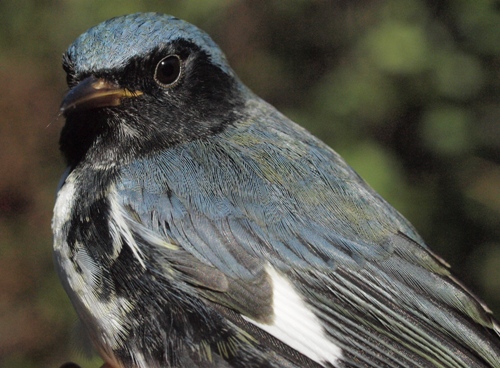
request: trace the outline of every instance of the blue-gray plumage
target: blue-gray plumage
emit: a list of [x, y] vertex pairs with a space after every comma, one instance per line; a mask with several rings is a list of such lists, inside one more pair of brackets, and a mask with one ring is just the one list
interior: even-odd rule
[[410, 224], [362, 180], [335, 152], [252, 93], [238, 80], [215, 43], [198, 28], [170, 16], [148, 13], [114, 18], [87, 31], [70, 46], [63, 59], [70, 89], [60, 108], [66, 119], [59, 144], [69, 166], [58, 192], [53, 221], [55, 258], [59, 275], [95, 347], [110, 367], [500, 367], [500, 328], [486, 307], [449, 273], [447, 264], [432, 253]]

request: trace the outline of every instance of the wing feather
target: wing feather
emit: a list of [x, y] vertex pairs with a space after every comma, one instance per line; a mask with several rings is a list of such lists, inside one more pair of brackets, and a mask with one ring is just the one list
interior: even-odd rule
[[[124, 207], [135, 213], [129, 217], [187, 252], [197, 263], [205, 265], [204, 273], [212, 271], [226, 276], [227, 286], [200, 291], [207, 299], [252, 318], [266, 321], [265, 313], [272, 313], [272, 306], [256, 299], [271, 298], [271, 287], [264, 268], [268, 263], [292, 280], [296, 288], [322, 321], [329, 336], [345, 353], [344, 366], [407, 366], [478, 367], [499, 364], [500, 351], [492, 317], [472, 294], [450, 276], [447, 265], [431, 252], [409, 223], [369, 187], [336, 153], [276, 112], [270, 111], [263, 119], [237, 124], [209, 140], [193, 141], [123, 168], [118, 188]], [[203, 275], [183, 266], [179, 270], [189, 273], [194, 285]]]

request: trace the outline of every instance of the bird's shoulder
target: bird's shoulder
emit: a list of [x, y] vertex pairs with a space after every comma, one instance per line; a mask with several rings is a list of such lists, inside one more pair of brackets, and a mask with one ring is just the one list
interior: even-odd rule
[[[206, 252], [221, 245], [215, 242], [217, 233], [222, 240], [230, 234], [236, 239], [230, 244], [236, 244], [252, 254], [261, 256], [264, 249], [269, 260], [282, 260], [284, 265], [331, 268], [341, 265], [357, 267], [367, 260], [383, 259], [393, 252], [393, 243], [403, 234], [425, 248], [424, 244], [409, 223], [366, 184], [344, 161], [338, 154], [264, 102], [257, 99], [249, 101], [242, 119], [215, 136], [186, 143], [138, 160], [122, 167], [117, 183], [117, 190], [121, 203], [150, 228], [159, 229], [155, 221], [170, 229], [169, 235], [210, 264], [232, 253], [221, 252], [211, 257]], [[195, 234], [208, 242], [206, 249], [200, 246], [200, 239], [188, 239]]]

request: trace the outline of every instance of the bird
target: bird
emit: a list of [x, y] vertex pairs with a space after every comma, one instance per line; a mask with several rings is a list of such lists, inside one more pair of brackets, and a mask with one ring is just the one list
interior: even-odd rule
[[89, 339], [108, 367], [378, 367], [500, 367], [500, 326], [486, 305], [450, 273], [450, 266], [430, 249], [412, 225], [377, 193], [331, 148], [256, 95], [240, 81], [216, 43], [203, 30], [173, 16], [156, 13], [138, 13], [112, 18], [87, 30], [71, 44], [62, 57], [69, 87], [59, 110], [65, 121], [58, 144], [68, 166], [58, 187], [52, 223], [56, 270]]

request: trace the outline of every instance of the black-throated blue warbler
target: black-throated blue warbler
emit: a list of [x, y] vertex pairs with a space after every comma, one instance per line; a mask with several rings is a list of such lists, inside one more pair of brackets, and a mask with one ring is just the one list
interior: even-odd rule
[[62, 60], [70, 89], [60, 107], [66, 119], [59, 144], [69, 166], [59, 188], [53, 219], [55, 258], [60, 278], [94, 346], [110, 367], [500, 367], [500, 328], [484, 305], [450, 274], [446, 263], [432, 253], [410, 224], [362, 180], [333, 150], [278, 112], [241, 83], [214, 42], [198, 28], [171, 16], [149, 13], [114, 18], [88, 30], [69, 47]]

